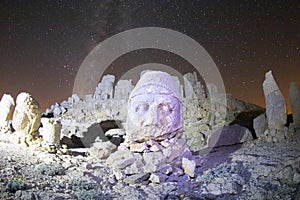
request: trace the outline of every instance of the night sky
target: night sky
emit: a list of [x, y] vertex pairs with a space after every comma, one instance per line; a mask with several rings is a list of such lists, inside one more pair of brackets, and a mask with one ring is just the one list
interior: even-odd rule
[[[199, 42], [212, 57], [222, 75], [227, 93], [231, 93], [237, 98], [264, 106], [264, 99], [262, 87], [265, 72], [271, 69], [284, 95], [288, 99], [287, 93], [290, 81], [297, 82], [300, 86], [300, 1], [210, 1], [152, 1], [148, 0], [132, 1], [29, 1], [1, 0], [0, 5], [0, 94], [9, 93], [15, 97], [20, 91], [28, 91], [39, 101], [43, 109], [56, 102], [60, 102], [71, 95], [76, 74], [82, 62], [91, 50], [98, 44], [113, 35], [129, 29], [141, 27], [162, 27], [172, 29], [184, 33]], [[142, 54], [150, 51], [138, 51], [132, 53], [138, 55], [117, 60], [111, 69], [117, 76], [119, 67], [128, 65], [132, 62], [141, 63], [150, 61], [144, 59]], [[177, 60], [176, 56], [152, 51], [154, 57], [161, 59], [161, 64], [169, 60]]]

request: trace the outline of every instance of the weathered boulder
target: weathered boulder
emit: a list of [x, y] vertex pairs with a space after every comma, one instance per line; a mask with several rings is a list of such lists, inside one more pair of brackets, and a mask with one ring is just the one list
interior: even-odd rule
[[289, 92], [289, 96], [292, 113], [293, 119], [293, 124], [294, 126], [299, 127], [300, 125], [300, 87], [295, 83], [293, 81], [290, 85]]
[[41, 118], [42, 127], [39, 130], [39, 131], [43, 138], [43, 144], [46, 145], [53, 145], [57, 147], [61, 146], [60, 145], [60, 141], [61, 129], [62, 125], [61, 125], [60, 121], [55, 120], [50, 118]]
[[14, 105], [15, 105], [14, 100], [12, 96], [8, 94], [4, 94], [0, 102], [0, 129], [5, 128], [3, 129], [7, 129], [9, 126], [9, 121], [12, 116], [12, 113]]
[[208, 140], [208, 146], [211, 147], [215, 147], [231, 145], [242, 143], [248, 141], [253, 140], [253, 137], [250, 131], [245, 127], [235, 124], [236, 125], [226, 126], [225, 126], [214, 133], [211, 136]]
[[16, 107], [13, 115], [13, 119], [12, 124], [14, 129], [18, 132], [22, 133], [26, 135], [27, 134], [33, 135], [37, 133], [41, 123], [41, 112], [40, 107], [37, 101], [28, 93], [22, 92], [17, 96], [16, 103]]
[[132, 161], [130, 164], [132, 164], [135, 160], [133, 153], [127, 149], [127, 148], [123, 146], [119, 146], [118, 150], [110, 155], [107, 159], [106, 162], [107, 165], [113, 166], [118, 166], [118, 165], [114, 163], [116, 163], [120, 161], [125, 162], [127, 162], [128, 159]]
[[127, 177], [123, 180], [124, 182], [130, 184], [134, 184], [141, 183], [146, 180], [150, 177], [150, 174], [148, 173], [138, 173], [140, 174], [135, 174]]
[[268, 71], [265, 76], [265, 80], [263, 83], [263, 88], [265, 97], [266, 105], [266, 113], [268, 124], [268, 128], [271, 129], [276, 129], [281, 130], [284, 128], [287, 121], [287, 117], [286, 104], [285, 100], [275, 80], [272, 74], [272, 71]]
[[[124, 129], [116, 128], [112, 128], [114, 129], [109, 129], [109, 130], [105, 132], [105, 136], [110, 137], [120, 137], [125, 135], [126, 133]], [[107, 121], [108, 124], [110, 121]], [[104, 122], [103, 123], [104, 125]]]
[[145, 172], [156, 172], [158, 170], [159, 166], [165, 164], [166, 160], [166, 158], [163, 153], [159, 151], [160, 152], [154, 152], [144, 153], [143, 156], [145, 164], [144, 171]]
[[193, 160], [191, 160], [187, 158], [183, 157], [182, 160], [182, 168], [183, 168], [185, 173], [191, 177], [194, 177], [195, 173], [196, 166], [196, 162]]
[[255, 131], [255, 133], [258, 138], [262, 136], [268, 127], [266, 115], [264, 114], [262, 114], [258, 116], [253, 120], [253, 127]]
[[112, 154], [112, 153], [117, 147], [116, 145], [109, 141], [104, 142], [100, 141], [98, 141], [93, 144], [93, 145], [88, 151], [90, 155], [91, 156], [98, 159], [102, 159], [106, 158]]
[[168, 177], [167, 175], [157, 172], [158, 173], [155, 173], [151, 174], [149, 180], [153, 183], [162, 183], [166, 181]]

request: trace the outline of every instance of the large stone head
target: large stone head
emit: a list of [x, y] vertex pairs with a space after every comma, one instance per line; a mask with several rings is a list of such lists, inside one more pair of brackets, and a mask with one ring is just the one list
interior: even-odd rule
[[174, 136], [174, 133], [182, 129], [183, 123], [183, 118], [181, 97], [172, 76], [167, 73], [159, 71], [147, 71], [142, 76], [129, 96], [128, 104], [127, 127], [127, 136], [130, 141], [146, 141], [151, 139], [158, 140], [162, 140]]

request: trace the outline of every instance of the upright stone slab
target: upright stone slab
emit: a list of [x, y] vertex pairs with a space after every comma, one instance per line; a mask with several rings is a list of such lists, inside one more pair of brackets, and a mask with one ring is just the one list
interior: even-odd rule
[[286, 104], [285, 100], [273, 76], [271, 71], [268, 71], [265, 76], [265, 80], [263, 83], [263, 88], [265, 97], [266, 105], [266, 113], [268, 124], [268, 128], [272, 130], [273, 129], [281, 130], [284, 128], [287, 121], [287, 117]]
[[12, 111], [14, 106], [15, 105], [14, 100], [12, 96], [8, 94], [4, 94], [0, 102], [0, 129], [3, 128], [7, 128], [9, 125], [9, 119], [10, 119], [12, 115]]
[[175, 84], [177, 86], [179, 93], [180, 91], [181, 98], [183, 98], [183, 94], [181, 90], [181, 86], [179, 78], [176, 76], [172, 76]]
[[203, 86], [200, 81], [197, 81], [195, 87], [195, 94], [198, 98], [202, 100], [205, 99], [205, 92], [203, 88]]
[[296, 83], [292, 82], [290, 85], [289, 92], [289, 96], [292, 113], [293, 119], [293, 124], [297, 127], [299, 127], [300, 125], [300, 88]]
[[99, 83], [95, 91], [94, 95], [94, 99], [98, 100], [99, 99], [109, 99], [113, 98], [114, 87], [115, 77], [114, 75], [108, 75], [110, 74], [103, 76], [101, 83]]
[[185, 97], [188, 98], [192, 98], [196, 95], [195, 94], [193, 86], [196, 82], [195, 77], [193, 73], [188, 73], [183, 76], [184, 83], [184, 87]]
[[207, 90], [208, 94], [208, 96], [211, 95], [217, 94], [218, 93], [218, 89], [216, 85], [213, 83], [206, 83]]
[[134, 87], [131, 80], [119, 80], [116, 86], [115, 85], [115, 89], [114, 98], [117, 99], [125, 99], [127, 100], [130, 94]]

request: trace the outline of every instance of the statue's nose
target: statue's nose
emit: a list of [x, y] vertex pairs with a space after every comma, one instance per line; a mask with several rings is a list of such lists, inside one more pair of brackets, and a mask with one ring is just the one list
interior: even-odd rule
[[144, 126], [153, 125], [157, 125], [158, 123], [158, 119], [157, 106], [150, 106], [148, 111], [146, 115], [145, 116], [144, 124], [143, 124]]

